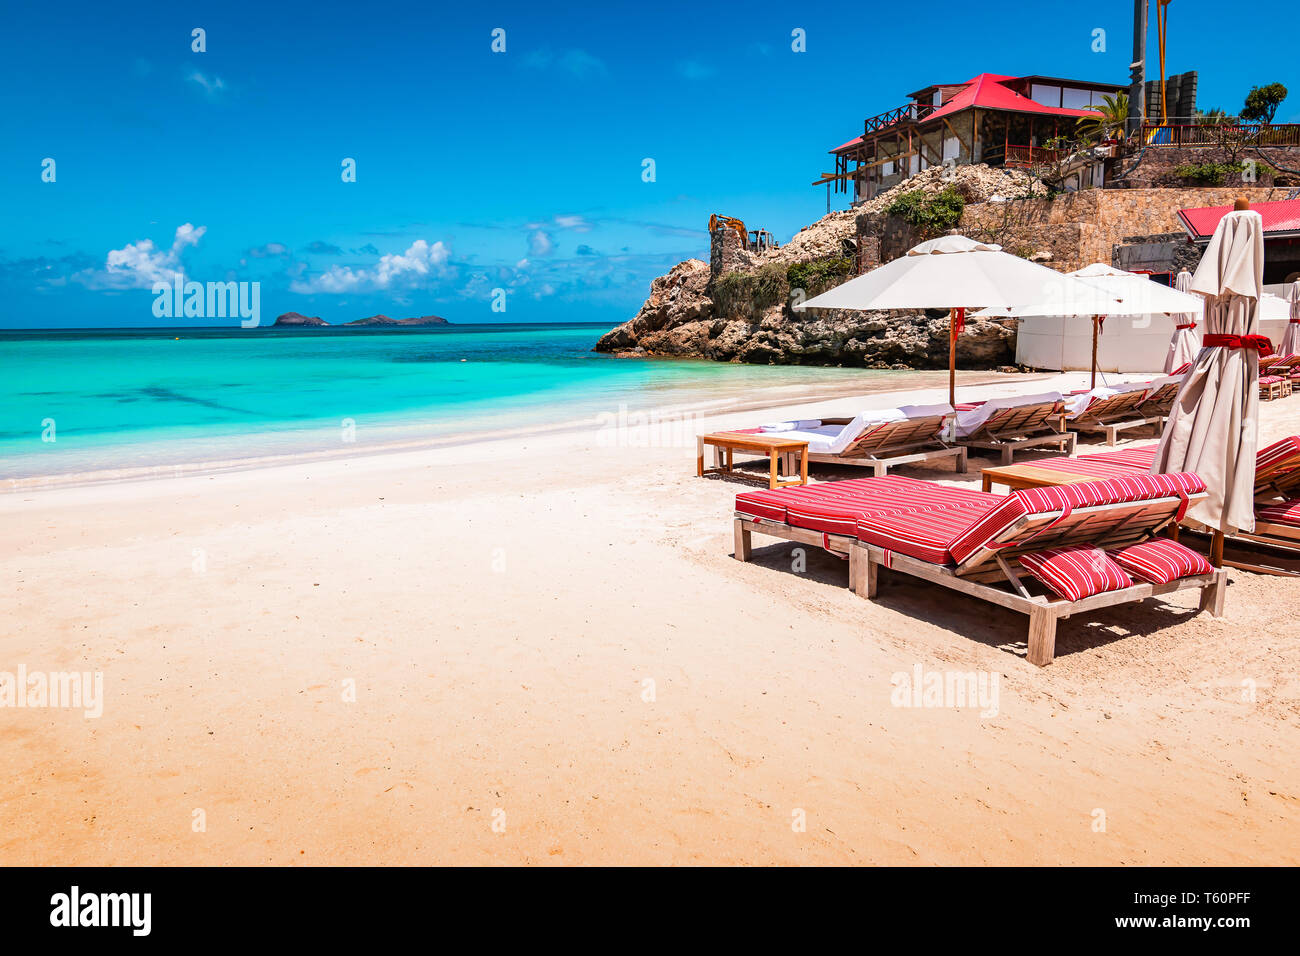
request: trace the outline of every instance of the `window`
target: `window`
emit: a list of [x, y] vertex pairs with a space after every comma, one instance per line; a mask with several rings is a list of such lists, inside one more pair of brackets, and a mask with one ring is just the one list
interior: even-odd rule
[[1061, 107], [1061, 87], [1055, 86], [1033, 84], [1031, 88], [1031, 100], [1044, 106]]
[[936, 90], [933, 95], [931, 104], [937, 107], [942, 105], [942, 90]]
[[1062, 100], [1061, 105], [1066, 108], [1075, 109], [1090, 109], [1094, 104], [1094, 97], [1099, 105], [1101, 95], [1088, 90], [1065, 88], [1062, 91]]
[[958, 160], [960, 156], [960, 141], [955, 137], [948, 137], [943, 140], [942, 157], [945, 161], [949, 159]]

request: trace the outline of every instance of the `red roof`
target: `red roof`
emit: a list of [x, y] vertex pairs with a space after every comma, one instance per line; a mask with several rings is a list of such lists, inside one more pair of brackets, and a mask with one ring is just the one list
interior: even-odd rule
[[[1300, 199], [1283, 200], [1252, 203], [1250, 208], [1262, 216], [1265, 236], [1274, 238], [1292, 234], [1300, 234]], [[1179, 211], [1179, 216], [1193, 240], [1205, 240], [1211, 238], [1222, 217], [1233, 210], [1234, 206], [1220, 206], [1183, 209]]]
[[[1093, 117], [1097, 115], [1096, 111], [1045, 106], [1011, 89], [1006, 83], [1019, 79], [1016, 77], [982, 73], [963, 83], [963, 88], [937, 109], [925, 116], [920, 122], [925, 123], [950, 116], [965, 109], [975, 107], [1072, 118]], [[860, 136], [830, 150], [835, 153], [862, 142], [866, 137]]]
[[966, 108], [975, 107], [1067, 117], [1096, 117], [1096, 111], [1044, 106], [1016, 92], [1005, 84], [1018, 78], [984, 73], [972, 78], [963, 90], [955, 95], [945, 104], [926, 117], [927, 121], [947, 116]]

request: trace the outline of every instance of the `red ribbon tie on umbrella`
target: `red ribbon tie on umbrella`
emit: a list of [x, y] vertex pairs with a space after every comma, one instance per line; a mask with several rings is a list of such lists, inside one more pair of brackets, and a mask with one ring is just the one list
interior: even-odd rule
[[1272, 353], [1272, 343], [1266, 336], [1258, 335], [1208, 334], [1203, 337], [1203, 346], [1208, 347], [1220, 347], [1232, 349], [1256, 349], [1262, 356]]

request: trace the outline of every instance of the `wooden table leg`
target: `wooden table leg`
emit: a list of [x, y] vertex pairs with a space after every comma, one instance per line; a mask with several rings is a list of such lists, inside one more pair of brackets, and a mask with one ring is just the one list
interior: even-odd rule
[[702, 477], [704, 474], [704, 444], [702, 436], [697, 436], [697, 477]]
[[805, 444], [801, 451], [801, 463], [800, 467], [801, 481], [801, 485], [807, 485], [808, 479], [808, 446]]
[[778, 469], [778, 452], [774, 447], [770, 452], [769, 457], [770, 461], [769, 482], [769, 490], [779, 488]]
[[991, 490], [992, 484], [992, 476], [986, 473], [982, 473], [982, 491], [988, 494]]

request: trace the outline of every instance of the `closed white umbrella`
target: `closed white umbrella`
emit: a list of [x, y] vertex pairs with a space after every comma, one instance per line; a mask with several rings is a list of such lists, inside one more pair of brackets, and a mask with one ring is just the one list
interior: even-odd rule
[[1087, 286], [1088, 292], [1077, 291], [1065, 298], [1054, 298], [1010, 309], [991, 308], [977, 313], [978, 317], [1012, 316], [1021, 317], [1055, 316], [1060, 317], [1091, 317], [1093, 325], [1091, 386], [1096, 388], [1098, 336], [1106, 316], [1168, 314], [1185, 310], [1199, 315], [1202, 307], [1199, 297], [1175, 290], [1151, 281], [1144, 275], [1132, 273], [1099, 262], [1068, 274]]
[[1300, 279], [1291, 283], [1286, 290], [1286, 296], [1289, 306], [1289, 320], [1283, 337], [1279, 347], [1279, 354], [1286, 355], [1300, 353]]
[[1254, 486], [1257, 438], [1259, 354], [1268, 348], [1268, 340], [1258, 334], [1264, 257], [1262, 217], [1257, 213], [1243, 210], [1246, 201], [1239, 199], [1238, 210], [1221, 218], [1193, 279], [1190, 289], [1206, 298], [1203, 345], [1180, 388], [1151, 469], [1153, 473], [1195, 472], [1206, 482], [1208, 497], [1189, 511], [1189, 516], [1216, 531], [1212, 555], [1216, 565], [1222, 565], [1223, 534], [1254, 529]]
[[[1163, 372], [1168, 374], [1192, 361], [1195, 357], [1199, 347], [1195, 331], [1197, 314], [1190, 312], [1182, 312], [1172, 315], [1175, 325]], [[1189, 294], [1192, 276], [1188, 270], [1184, 269], [1178, 273], [1175, 282], [1176, 291]]]
[[804, 302], [803, 307], [863, 310], [950, 309], [950, 404], [955, 404], [955, 365], [957, 337], [963, 329], [967, 307], [997, 306], [1006, 309], [1029, 303], [1083, 296], [1112, 305], [1118, 301], [1076, 279], [1002, 251], [997, 244], [982, 243], [960, 235], [950, 235], [918, 244], [905, 255]]

